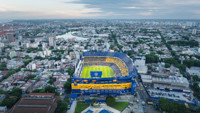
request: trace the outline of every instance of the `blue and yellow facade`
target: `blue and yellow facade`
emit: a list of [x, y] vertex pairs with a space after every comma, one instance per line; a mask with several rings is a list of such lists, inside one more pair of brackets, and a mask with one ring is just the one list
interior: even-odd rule
[[[134, 94], [135, 92], [136, 86], [136, 82], [135, 80], [137, 76], [137, 71], [135, 67], [131, 68], [129, 68], [129, 75], [125, 76], [116, 77], [110, 78], [82, 78], [78, 77], [75, 75], [71, 78], [71, 82], [72, 94], [85, 95], [94, 95], [92, 94], [99, 95], [113, 95], [113, 96], [117, 95]], [[112, 55], [106, 54], [108, 58], [109, 57], [114, 57], [112, 52]], [[87, 55], [85, 56], [83, 54], [83, 57], [88, 57]], [[95, 54], [91, 54], [94, 56], [95, 56]], [[131, 62], [126, 62], [129, 63]]]

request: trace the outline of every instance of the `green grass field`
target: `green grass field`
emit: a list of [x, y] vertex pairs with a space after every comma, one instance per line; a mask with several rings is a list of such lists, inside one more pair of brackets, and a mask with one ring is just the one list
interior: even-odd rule
[[81, 76], [81, 78], [91, 78], [90, 72], [93, 71], [102, 71], [102, 77], [100, 78], [108, 78], [115, 77], [114, 71], [113, 71], [111, 67], [107, 66], [85, 66], [83, 69]]
[[88, 107], [89, 107], [89, 104], [81, 101], [78, 101], [75, 109], [75, 113], [80, 113]]
[[109, 107], [112, 107], [120, 111], [124, 110], [129, 104], [129, 102], [117, 102], [113, 105]]

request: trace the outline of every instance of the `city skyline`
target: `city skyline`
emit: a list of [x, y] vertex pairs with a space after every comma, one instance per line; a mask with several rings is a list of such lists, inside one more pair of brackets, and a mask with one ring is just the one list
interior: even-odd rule
[[15, 1], [11, 0], [0, 0], [1, 4], [0, 5], [0, 19], [200, 19], [200, 1], [196, 0], [189, 0], [191, 1], [183, 0], [161, 0], [163, 1], [155, 0], [145, 0], [141, 1], [133, 0], [106, 0], [60, 0], [33, 0], [35, 1], [27, 0], [19, 0]]

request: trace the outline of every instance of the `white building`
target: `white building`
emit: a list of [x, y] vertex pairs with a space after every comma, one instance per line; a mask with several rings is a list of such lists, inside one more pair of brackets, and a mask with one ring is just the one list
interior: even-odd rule
[[25, 48], [29, 48], [30, 46], [30, 44], [29, 43], [25, 43], [24, 46]]
[[32, 48], [37, 48], [39, 44], [39, 42], [35, 42], [37, 43], [32, 43], [28, 45]]
[[177, 90], [181, 90], [185, 91], [187, 90], [188, 92], [189, 88], [189, 83], [187, 79], [188, 78], [174, 76], [170, 76], [165, 78], [150, 76], [152, 75], [141, 75], [142, 80], [144, 84], [152, 84], [153, 87], [158, 89], [162, 89]]
[[44, 56], [50, 56], [51, 54], [51, 50], [45, 49], [43, 52]]
[[107, 41], [106, 46], [106, 47], [107, 52], [110, 48], [110, 45]]
[[195, 35], [196, 35], [197, 31], [197, 29], [193, 29], [192, 34]]
[[146, 73], [148, 69], [146, 65], [144, 64], [146, 64], [145, 61], [145, 57], [140, 57], [136, 58], [136, 59], [134, 63], [138, 71], [138, 73]]
[[189, 68], [186, 68], [186, 71], [191, 75], [198, 75], [196, 76], [200, 77], [200, 67], [193, 67]]
[[35, 70], [36, 68], [36, 64], [34, 63], [30, 63], [25, 67], [30, 70]]
[[11, 51], [9, 55], [12, 59], [14, 57], [17, 56], [16, 52], [15, 51]]
[[42, 49], [45, 50], [46, 48], [46, 43], [42, 43]]
[[1, 43], [0, 41], [0, 48], [4, 47], [4, 43]]
[[49, 37], [49, 46], [55, 46], [56, 42], [55, 44], [55, 38], [53, 37]]

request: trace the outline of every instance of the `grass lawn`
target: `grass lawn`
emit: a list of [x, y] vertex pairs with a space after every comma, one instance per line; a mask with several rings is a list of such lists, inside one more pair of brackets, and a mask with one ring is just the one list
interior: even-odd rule
[[90, 72], [93, 71], [102, 71], [102, 75], [101, 78], [108, 78], [115, 77], [114, 71], [113, 71], [111, 67], [107, 66], [85, 66], [83, 69], [81, 76], [81, 78], [91, 78]]
[[78, 100], [77, 105], [75, 109], [75, 113], [80, 113], [88, 107], [89, 107], [90, 104], [84, 103], [86, 102], [79, 101]]
[[129, 102], [116, 102], [115, 105], [109, 106], [112, 107], [120, 111], [124, 110], [126, 106], [127, 107], [129, 104]]

